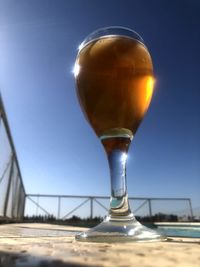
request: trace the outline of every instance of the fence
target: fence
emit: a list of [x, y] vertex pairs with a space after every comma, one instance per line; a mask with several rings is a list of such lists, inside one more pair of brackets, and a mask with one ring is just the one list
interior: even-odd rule
[[[58, 219], [64, 220], [69, 218], [75, 215], [82, 218], [86, 218], [88, 217], [93, 218], [97, 216], [104, 217], [107, 213], [109, 205], [109, 197], [97, 196], [80, 196], [58, 195], [52, 195], [26, 194], [26, 204], [25, 215], [28, 216], [53, 216]], [[131, 209], [136, 216], [152, 218], [154, 216], [163, 214], [167, 217], [173, 215], [177, 216], [178, 220], [193, 220], [193, 212], [190, 198], [137, 198], [129, 197], [129, 201]]]
[[[52, 215], [58, 219], [64, 220], [74, 215], [81, 217], [88, 217], [92, 218], [98, 216], [104, 217], [107, 213], [109, 205], [109, 197], [97, 196], [79, 196], [57, 195], [42, 195], [30, 194], [26, 195], [22, 179], [15, 149], [9, 126], [2, 99], [0, 94], [0, 218], [4, 217], [22, 219], [24, 215], [32, 216], [35, 215]], [[137, 198], [129, 197], [129, 201], [131, 208], [135, 215], [142, 217], [152, 217], [158, 214], [164, 214], [167, 216], [173, 215], [177, 216], [179, 220], [194, 220], [193, 212], [190, 198]], [[25, 201], [26, 203], [26, 210], [25, 207]]]
[[25, 201], [26, 195], [22, 179], [15, 149], [8, 122], [5, 111], [2, 99], [0, 94], [0, 217], [4, 217], [20, 219], [23, 218], [24, 213]]

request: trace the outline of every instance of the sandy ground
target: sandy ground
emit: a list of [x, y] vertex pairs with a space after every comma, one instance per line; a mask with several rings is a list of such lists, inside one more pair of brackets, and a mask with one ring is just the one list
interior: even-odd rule
[[0, 267], [63, 267], [100, 266], [105, 267], [109, 266], [124, 267], [158, 267], [180, 267], [200, 267], [200, 239], [180, 238], [172, 238], [166, 242], [142, 243], [125, 243], [121, 244], [93, 243], [79, 242], [75, 241], [74, 236], [77, 232], [86, 230], [82, 228], [44, 224], [38, 224], [20, 224], [0, 225]]

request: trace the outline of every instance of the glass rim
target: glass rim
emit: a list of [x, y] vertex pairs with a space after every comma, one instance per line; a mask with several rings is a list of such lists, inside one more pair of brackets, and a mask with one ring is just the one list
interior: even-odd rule
[[[143, 38], [135, 31], [130, 28], [122, 26], [106, 26], [108, 27], [103, 27], [96, 29], [98, 30], [93, 31], [85, 37], [85, 38], [81, 43], [78, 48], [78, 52], [79, 52], [87, 45], [91, 42], [101, 38], [104, 38], [112, 36], [120, 36], [129, 38], [134, 40], [140, 43], [145, 46]], [[118, 34], [117, 32], [118, 30]]]

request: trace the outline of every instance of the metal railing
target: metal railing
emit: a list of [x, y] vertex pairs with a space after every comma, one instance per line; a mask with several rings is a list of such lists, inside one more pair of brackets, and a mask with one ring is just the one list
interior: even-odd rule
[[26, 195], [19, 166], [17, 156], [15, 149], [6, 114], [1, 95], [0, 93], [0, 217], [7, 218], [23, 219], [25, 204]]
[[[60, 195], [38, 194], [26, 194], [26, 206], [25, 215], [30, 216], [37, 216], [41, 215], [50, 216], [54, 216], [56, 219], [63, 220], [67, 219], [74, 215], [81, 217], [88, 217], [93, 218], [96, 216], [106, 216], [109, 206], [109, 197], [105, 196], [92, 196], [70, 195]], [[129, 201], [131, 208], [133, 212], [136, 216], [147, 217], [151, 218], [157, 214], [176, 215], [180, 219], [185, 216], [188, 220], [192, 220], [194, 216], [193, 213], [192, 206], [190, 198], [148, 198], [142, 197], [138, 198], [134, 197], [129, 197]]]
[[[106, 215], [109, 207], [109, 197], [105, 196], [91, 196], [69, 195], [26, 194], [22, 179], [18, 161], [6, 114], [1, 95], [0, 93], [0, 217], [9, 218], [23, 219], [24, 215], [32, 216], [35, 215], [40, 215], [53, 216], [58, 219], [64, 220], [73, 215], [81, 217], [88, 217], [93, 218], [98, 215], [102, 217]], [[151, 218], [157, 214], [171, 214], [183, 219], [193, 220], [194, 216], [191, 201], [189, 198], [143, 198], [129, 197], [129, 202], [132, 210], [136, 216], [147, 217]], [[25, 208], [25, 202], [26, 204], [26, 211]]]

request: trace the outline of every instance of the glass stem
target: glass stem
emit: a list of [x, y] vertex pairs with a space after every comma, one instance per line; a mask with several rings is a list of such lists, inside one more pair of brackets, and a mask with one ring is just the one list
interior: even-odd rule
[[123, 216], [126, 217], [132, 215], [130, 209], [128, 199], [126, 180], [126, 169], [127, 153], [129, 145], [131, 141], [130, 138], [124, 137], [113, 137], [109, 138], [105, 138], [102, 142], [107, 153], [108, 161], [110, 169], [111, 187], [111, 192], [110, 207], [109, 214], [111, 218], [118, 218]]
[[130, 214], [130, 210], [128, 200], [127, 188], [126, 183], [126, 160], [127, 156], [126, 152], [124, 152], [118, 149], [114, 149], [108, 156], [108, 160], [110, 169], [111, 187], [110, 211], [110, 216], [121, 216], [125, 215], [126, 216]]

